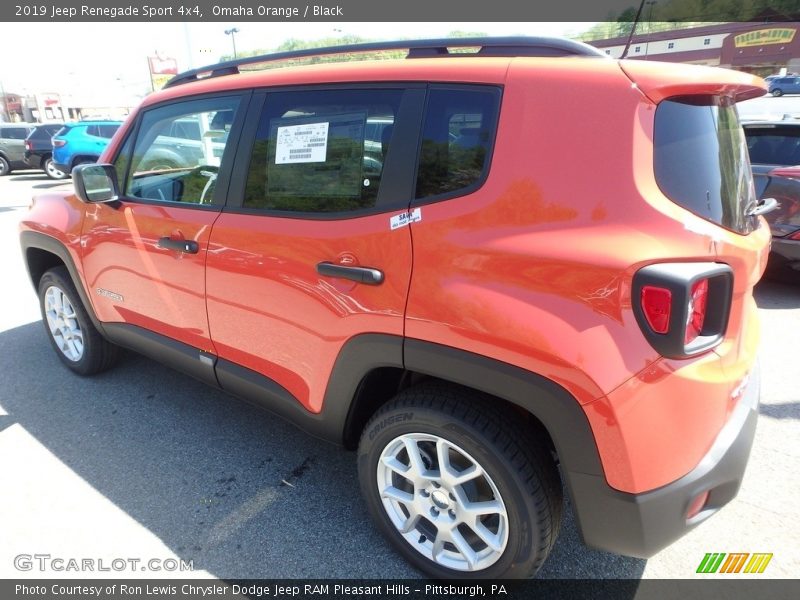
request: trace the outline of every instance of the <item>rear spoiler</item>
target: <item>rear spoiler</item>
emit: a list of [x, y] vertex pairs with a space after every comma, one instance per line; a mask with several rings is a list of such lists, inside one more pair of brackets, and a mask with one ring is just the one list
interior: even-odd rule
[[738, 102], [764, 95], [767, 90], [764, 80], [759, 77], [745, 73], [728, 69], [672, 63], [652, 62], [640, 60], [624, 60], [619, 62], [620, 67], [627, 77], [655, 104], [670, 97], [690, 95], [712, 95], [729, 97]]

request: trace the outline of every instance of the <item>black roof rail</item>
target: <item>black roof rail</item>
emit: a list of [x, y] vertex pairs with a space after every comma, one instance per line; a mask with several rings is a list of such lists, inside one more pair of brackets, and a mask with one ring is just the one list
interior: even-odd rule
[[[173, 77], [163, 88], [167, 88], [209, 77], [215, 77], [240, 73], [239, 67], [246, 65], [302, 58], [350, 53], [360, 53], [399, 50], [408, 50], [407, 58], [421, 58], [443, 56], [496, 56], [513, 57], [517, 56], [540, 57], [573, 56], [607, 57], [603, 52], [587, 44], [562, 38], [516, 36], [518, 37], [482, 37], [387, 41], [352, 44], [281, 52], [241, 58], [186, 71]], [[479, 48], [478, 52], [450, 52], [450, 48]]]

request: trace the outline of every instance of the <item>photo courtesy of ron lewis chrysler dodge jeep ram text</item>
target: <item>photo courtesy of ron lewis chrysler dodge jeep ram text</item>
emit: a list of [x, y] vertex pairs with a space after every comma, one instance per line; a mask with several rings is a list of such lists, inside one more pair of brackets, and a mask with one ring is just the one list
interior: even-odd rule
[[[648, 558], [718, 511], [738, 492], [753, 439], [759, 398], [757, 310], [751, 292], [765, 269], [771, 232], [761, 217], [775, 202], [756, 198], [736, 102], [765, 94], [763, 79], [730, 70], [607, 58], [585, 44], [548, 37], [378, 42], [249, 58], [180, 74], [131, 114], [96, 163], [73, 169], [74, 192], [50, 190], [37, 196], [20, 226], [23, 255], [40, 300], [45, 331], [63, 365], [84, 376], [112, 367], [119, 347], [134, 349], [284, 417], [319, 437], [356, 450], [362, 496], [376, 526], [407, 560], [431, 577], [526, 577], [537, 573], [557, 539], [566, 491], [584, 543], [594, 548]], [[330, 63], [241, 72], [258, 62], [403, 48], [407, 59]]]

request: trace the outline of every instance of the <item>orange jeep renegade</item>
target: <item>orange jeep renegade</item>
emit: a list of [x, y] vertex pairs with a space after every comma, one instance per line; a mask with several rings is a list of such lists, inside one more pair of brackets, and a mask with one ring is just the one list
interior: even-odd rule
[[[81, 376], [110, 368], [120, 347], [133, 349], [276, 413], [324, 439], [356, 449], [362, 493], [376, 526], [407, 560], [431, 577], [526, 577], [538, 572], [558, 536], [566, 489], [584, 542], [593, 548], [648, 558], [720, 509], [737, 494], [754, 435], [759, 394], [756, 354], [760, 331], [752, 291], [765, 267], [770, 236], [753, 189], [749, 160], [735, 103], [765, 93], [763, 80], [743, 73], [704, 67], [609, 59], [582, 43], [550, 38], [503, 38], [380, 43], [260, 56], [186, 72], [146, 99], [115, 135], [98, 164], [74, 169], [75, 193], [50, 191], [37, 196], [21, 225], [22, 252], [40, 300], [45, 330], [61, 362]], [[313, 64], [255, 71], [254, 63], [406, 48], [407, 59]]]

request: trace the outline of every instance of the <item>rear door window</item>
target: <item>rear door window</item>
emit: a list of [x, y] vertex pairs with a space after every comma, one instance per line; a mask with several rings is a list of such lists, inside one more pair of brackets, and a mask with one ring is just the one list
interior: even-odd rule
[[279, 92], [268, 95], [258, 127], [245, 189], [244, 208], [309, 215], [356, 212], [375, 209], [378, 203], [401, 102], [406, 91], [402, 89], [352, 89]]

